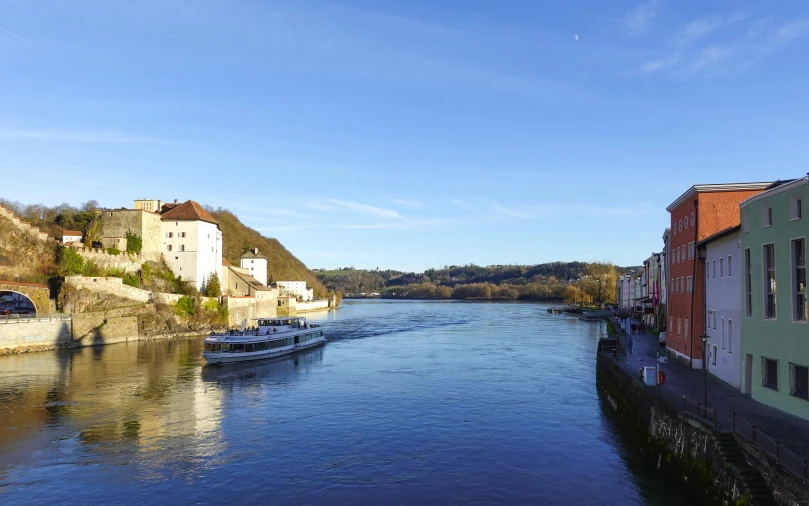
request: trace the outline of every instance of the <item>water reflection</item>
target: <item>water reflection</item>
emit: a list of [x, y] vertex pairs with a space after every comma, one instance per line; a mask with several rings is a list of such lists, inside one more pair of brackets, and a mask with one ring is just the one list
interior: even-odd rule
[[252, 362], [226, 364], [204, 367], [202, 371], [202, 377], [208, 386], [215, 386], [221, 388], [259, 382], [270, 376], [284, 377], [289, 374], [310, 371], [312, 366], [323, 361], [325, 347], [321, 346], [313, 349], [304, 350], [294, 354], [267, 360]]

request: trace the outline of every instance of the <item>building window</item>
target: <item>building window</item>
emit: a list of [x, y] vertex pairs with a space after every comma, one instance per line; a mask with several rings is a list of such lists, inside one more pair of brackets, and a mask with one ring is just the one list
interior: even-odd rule
[[210, 234], [207, 234], [207, 238], [210, 239]]
[[712, 263], [712, 278], [716, 278], [716, 260], [714, 260], [710, 263]]
[[670, 317], [670, 327], [669, 331], [673, 333], [674, 331], [673, 317]]
[[681, 318], [678, 318], [677, 327], [677, 335], [680, 336], [681, 334]]
[[801, 398], [805, 400], [809, 400], [809, 369], [808, 367], [790, 363], [790, 395]]
[[712, 361], [712, 365], [715, 366], [717, 365], [717, 346], [715, 345], [713, 345], [712, 354], [712, 358], [711, 356]]
[[679, 231], [682, 231], [682, 220], [679, 220], [679, 224], [678, 227]]
[[728, 276], [731, 277], [732, 275], [732, 256], [729, 255], [727, 258], [727, 268]]
[[731, 319], [728, 319], [727, 324], [728, 347], [728, 353], [732, 354], [733, 350], [733, 323]]
[[167, 245], [167, 251], [172, 251], [172, 245]]
[[719, 276], [722, 277], [724, 276], [724, 258], [722, 257], [720, 257], [719, 262]]
[[167, 232], [167, 234], [166, 234], [168, 238], [172, 238], [173, 236], [173, 232]]
[[691, 225], [694, 225], [695, 223], [695, 213], [693, 212], [691, 212]]
[[806, 281], [805, 250], [805, 239], [792, 240], [793, 280], [793, 304], [794, 310], [793, 321], [807, 321]]
[[689, 223], [687, 218], [685, 221], [684, 228], [687, 229], [688, 229]]
[[790, 203], [790, 216], [791, 220], [796, 220], [802, 218], [802, 201], [800, 197], [796, 196], [792, 196]]
[[772, 207], [768, 207], [763, 209], [763, 215], [762, 219], [763, 227], [768, 227], [772, 226]]
[[689, 329], [688, 324], [689, 320], [687, 319], [685, 319], [684, 334], [684, 338], [688, 339], [688, 331]]
[[185, 251], [185, 245], [181, 244], [179, 247], [179, 251]]
[[777, 360], [770, 359], [762, 356], [762, 387], [770, 388], [777, 391]]
[[775, 265], [775, 259], [774, 244], [769, 244], [763, 246], [763, 262], [765, 281], [764, 293], [765, 297], [765, 319], [774, 319], [777, 317], [776, 308], [776, 288]]
[[726, 347], [725, 325], [725, 320], [723, 317], [721, 320], [721, 348], [724, 350]]
[[747, 317], [752, 317], [752, 288], [751, 283], [752, 279], [751, 272], [751, 265], [750, 250], [749, 248], [744, 251], [745, 257], [745, 286], [746, 296], [745, 313]]

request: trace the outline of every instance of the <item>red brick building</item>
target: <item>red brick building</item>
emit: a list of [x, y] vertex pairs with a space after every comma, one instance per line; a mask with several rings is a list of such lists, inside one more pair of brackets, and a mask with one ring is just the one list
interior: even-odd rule
[[739, 203], [765, 190], [772, 183], [736, 183], [732, 184], [694, 185], [666, 208], [671, 217], [670, 255], [667, 259], [668, 263], [667, 332], [667, 347], [670, 354], [694, 368], [702, 368], [703, 344], [700, 337], [704, 332], [705, 313], [704, 309], [705, 291], [703, 265], [695, 260], [697, 254], [696, 243], [720, 231], [740, 224]]

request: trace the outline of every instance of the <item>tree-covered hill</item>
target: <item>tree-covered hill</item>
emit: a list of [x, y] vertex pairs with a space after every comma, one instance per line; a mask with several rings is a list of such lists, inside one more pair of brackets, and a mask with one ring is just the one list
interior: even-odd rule
[[328, 296], [328, 291], [318, 277], [276, 239], [263, 236], [257, 231], [245, 225], [231, 212], [225, 209], [214, 209], [206, 207], [207, 211], [218, 221], [223, 234], [223, 255], [232, 264], [238, 266], [240, 257], [251, 248], [258, 248], [260, 253], [266, 257], [268, 262], [268, 274], [270, 282], [298, 280], [307, 282], [307, 286], [314, 289], [315, 296], [324, 297]]

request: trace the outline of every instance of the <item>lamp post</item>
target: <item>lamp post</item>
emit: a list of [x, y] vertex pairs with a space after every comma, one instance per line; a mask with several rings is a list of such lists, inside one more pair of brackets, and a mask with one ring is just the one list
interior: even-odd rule
[[703, 358], [704, 380], [704, 403], [706, 410], [708, 405], [707, 390], [707, 369], [708, 365], [707, 358], [707, 341], [709, 337], [705, 332], [700, 336], [703, 343]]

